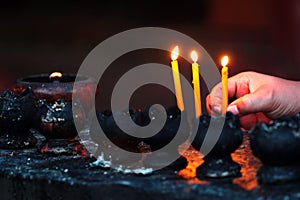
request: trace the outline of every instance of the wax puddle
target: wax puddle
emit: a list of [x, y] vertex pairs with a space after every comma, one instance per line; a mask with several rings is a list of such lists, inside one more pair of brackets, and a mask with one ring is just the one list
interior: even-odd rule
[[118, 172], [120, 172], [124, 174], [129, 174], [144, 175], [148, 175], [152, 173], [153, 173], [153, 168], [149, 168], [142, 166], [141, 162], [134, 163], [130, 165], [119, 165], [113, 164], [111, 160], [109, 160], [105, 159], [104, 153], [102, 152], [98, 157], [96, 161], [93, 162], [89, 165], [92, 167], [99, 167], [107, 169], [109, 168], [113, 169]]

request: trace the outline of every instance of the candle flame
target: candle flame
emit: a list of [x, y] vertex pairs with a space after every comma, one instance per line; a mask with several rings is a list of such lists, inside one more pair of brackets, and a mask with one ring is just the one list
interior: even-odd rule
[[173, 50], [171, 54], [171, 58], [173, 61], [177, 59], [179, 55], [179, 48], [177, 45]]
[[223, 67], [227, 66], [227, 65], [229, 61], [229, 57], [228, 56], [224, 56], [221, 61], [221, 64]]
[[197, 62], [198, 58], [198, 56], [196, 51], [192, 51], [191, 53], [191, 57], [193, 61], [193, 62]]
[[62, 73], [58, 72], [53, 72], [49, 77], [50, 79], [57, 78], [61, 78], [62, 77]]

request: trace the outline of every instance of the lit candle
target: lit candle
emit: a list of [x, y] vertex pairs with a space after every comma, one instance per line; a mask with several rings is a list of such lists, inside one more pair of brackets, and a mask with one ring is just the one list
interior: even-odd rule
[[171, 54], [172, 61], [171, 63], [173, 75], [175, 90], [176, 95], [177, 103], [178, 108], [182, 111], [184, 110], [184, 106], [182, 94], [181, 84], [180, 79], [180, 75], [179, 70], [178, 63], [177, 59], [179, 55], [179, 48], [177, 45], [173, 50]]
[[228, 105], [228, 69], [227, 65], [229, 61], [229, 57], [228, 56], [224, 56], [221, 61], [222, 69], [222, 114], [226, 114], [226, 112]]
[[196, 118], [200, 117], [200, 116], [202, 113], [201, 103], [200, 86], [199, 71], [198, 62], [197, 64], [198, 56], [195, 50], [191, 52], [191, 57], [193, 61], [192, 68], [193, 81], [194, 89], [194, 96], [195, 108]]

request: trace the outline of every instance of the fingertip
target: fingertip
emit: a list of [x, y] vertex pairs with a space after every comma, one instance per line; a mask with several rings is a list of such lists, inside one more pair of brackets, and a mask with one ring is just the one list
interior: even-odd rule
[[234, 114], [235, 115], [239, 115], [240, 113], [238, 108], [237, 105], [229, 105], [227, 109], [227, 111], [228, 111]]
[[206, 100], [206, 108], [208, 113], [211, 114], [212, 111], [211, 108], [210, 95], [207, 95]]
[[212, 113], [217, 114], [221, 114], [222, 111], [221, 106], [215, 105], [217, 106], [211, 106], [211, 109]]

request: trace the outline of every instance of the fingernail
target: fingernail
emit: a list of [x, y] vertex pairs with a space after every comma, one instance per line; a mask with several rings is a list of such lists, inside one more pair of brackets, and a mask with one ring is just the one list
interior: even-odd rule
[[229, 108], [228, 106], [227, 111], [231, 112], [235, 115], [238, 115], [239, 113], [239, 111], [236, 105], [229, 105]]
[[219, 106], [215, 106], [211, 107], [212, 111], [217, 114], [220, 114], [221, 112], [221, 107]]

